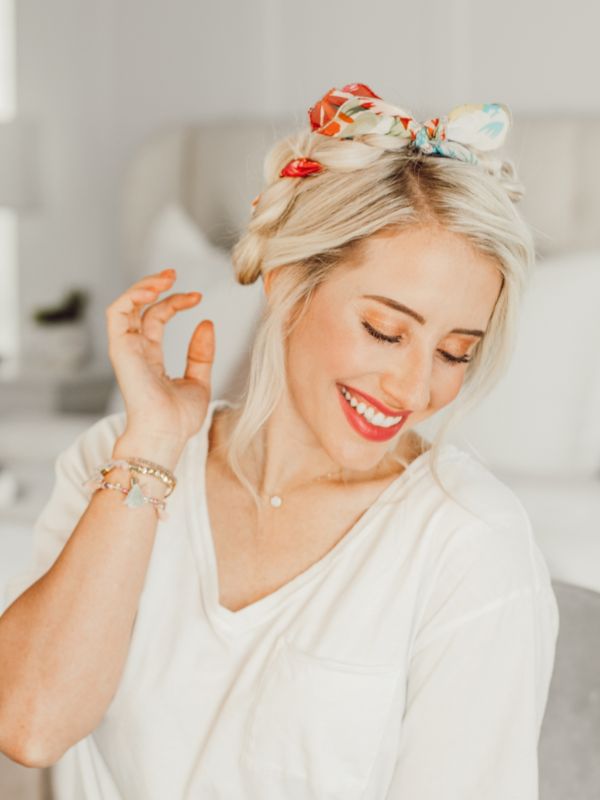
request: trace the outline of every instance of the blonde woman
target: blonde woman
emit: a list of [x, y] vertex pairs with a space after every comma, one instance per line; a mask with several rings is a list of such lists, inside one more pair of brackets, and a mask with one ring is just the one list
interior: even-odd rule
[[0, 750], [26, 766], [54, 765], [56, 800], [441, 800], [533, 800], [538, 797], [537, 747], [553, 665], [559, 618], [549, 574], [522, 506], [512, 491], [471, 454], [438, 438], [428, 442], [415, 427], [451, 404], [461, 413], [497, 380], [510, 355], [520, 294], [535, 260], [531, 233], [514, 206], [522, 191], [511, 162], [492, 158], [510, 123], [509, 109], [499, 104], [459, 107], [445, 118], [419, 123], [407, 112], [385, 102], [363, 83], [329, 91], [310, 111], [310, 128], [275, 144], [265, 160], [265, 185], [232, 255], [238, 280], [244, 284], [263, 279], [267, 305], [253, 347], [248, 383], [238, 402], [211, 397], [211, 367], [217, 351], [212, 321], [201, 320], [190, 340], [184, 377], [170, 378], [163, 370], [161, 340], [168, 320], [201, 298], [171, 292], [176, 277], [167, 271], [136, 282], [106, 309], [110, 356], [127, 410], [99, 420], [57, 458], [55, 491], [36, 524], [36, 571], [11, 588], [13, 601], [0, 621]]

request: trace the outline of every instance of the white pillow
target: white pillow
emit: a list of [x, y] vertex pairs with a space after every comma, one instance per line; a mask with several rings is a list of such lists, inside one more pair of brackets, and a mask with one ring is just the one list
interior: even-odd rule
[[[185, 210], [178, 205], [171, 203], [164, 207], [155, 218], [141, 247], [141, 256], [134, 280], [173, 266], [178, 272], [176, 285], [187, 283], [180, 291], [199, 290], [198, 281], [202, 280], [206, 285], [212, 284], [223, 272], [230, 272], [232, 268], [227, 253], [211, 244], [205, 235]], [[195, 286], [186, 285], [191, 280]]]
[[600, 468], [600, 249], [547, 257], [539, 263], [523, 301], [518, 342], [511, 366], [501, 382], [460, 427], [460, 431], [491, 464], [509, 472], [543, 475], [598, 475]]
[[[167, 268], [174, 268], [178, 274], [172, 288], [160, 297], [179, 292], [198, 291], [204, 295], [197, 304], [176, 314], [166, 325], [163, 342], [163, 349], [166, 373], [172, 377], [183, 376], [189, 342], [194, 329], [201, 320], [208, 318], [214, 322], [216, 347], [212, 375], [212, 398], [230, 397], [241, 390], [248, 369], [250, 348], [265, 302], [262, 280], [248, 286], [237, 283], [229, 256], [226, 251], [212, 245], [187, 213], [178, 205], [168, 205], [159, 213], [145, 240], [137, 273], [131, 277], [134, 281]], [[117, 385], [109, 403], [107, 413], [124, 410], [124, 405]]]

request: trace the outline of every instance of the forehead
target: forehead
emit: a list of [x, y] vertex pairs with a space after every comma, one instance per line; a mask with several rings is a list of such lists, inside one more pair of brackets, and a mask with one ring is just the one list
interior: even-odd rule
[[352, 307], [368, 302], [381, 313], [402, 316], [379, 303], [366, 299], [363, 295], [385, 296], [414, 309], [432, 325], [441, 330], [457, 328], [486, 328], [501, 287], [502, 277], [494, 258], [478, 251], [466, 237], [435, 226], [412, 226], [402, 230], [379, 232], [361, 241], [353, 253], [334, 273], [325, 292], [337, 301]]
[[403, 230], [388, 230], [379, 232], [361, 241], [346, 263], [351, 268], [339, 270], [336, 277], [350, 290], [383, 293], [383, 288], [392, 294], [431, 297], [441, 296], [447, 300], [465, 295], [496, 295], [500, 287], [501, 277], [496, 260], [492, 256], [482, 253], [464, 236], [439, 227], [440, 226], [410, 226]]

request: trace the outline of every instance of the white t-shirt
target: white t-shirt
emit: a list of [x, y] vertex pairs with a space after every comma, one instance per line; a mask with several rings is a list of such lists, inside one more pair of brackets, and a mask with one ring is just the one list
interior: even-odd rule
[[[513, 492], [470, 454], [448, 443], [442, 450], [439, 474], [460, 503], [446, 496], [429, 473], [430, 453], [424, 453], [390, 484], [347, 534], [323, 558], [275, 592], [234, 613], [220, 605], [214, 547], [207, 516], [204, 475], [209, 429], [214, 409], [227, 400], [212, 400], [202, 429], [189, 440], [175, 471], [179, 483], [166, 504], [170, 519], [159, 522], [123, 674], [117, 690], [98, 728], [70, 748], [53, 768], [57, 800], [441, 800], [536, 800], [538, 796], [537, 744], [553, 666], [560, 617], [547, 566], [532, 534], [529, 518]], [[95, 467], [111, 458], [114, 441], [125, 426], [125, 411], [100, 418], [57, 458], [54, 491], [34, 526], [35, 567], [9, 586], [9, 602], [49, 569], [90, 501], [82, 485]]]

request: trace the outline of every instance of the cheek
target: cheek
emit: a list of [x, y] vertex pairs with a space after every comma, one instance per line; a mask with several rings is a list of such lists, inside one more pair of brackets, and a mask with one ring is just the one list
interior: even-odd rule
[[330, 313], [313, 313], [307, 315], [295, 329], [290, 336], [287, 347], [290, 370], [300, 381], [313, 378], [318, 374], [339, 378], [352, 362], [352, 355], [355, 349], [347, 327], [342, 319]]
[[432, 388], [431, 405], [436, 408], [440, 408], [452, 402], [459, 393], [464, 381], [465, 371], [465, 367], [456, 367], [441, 365]]

